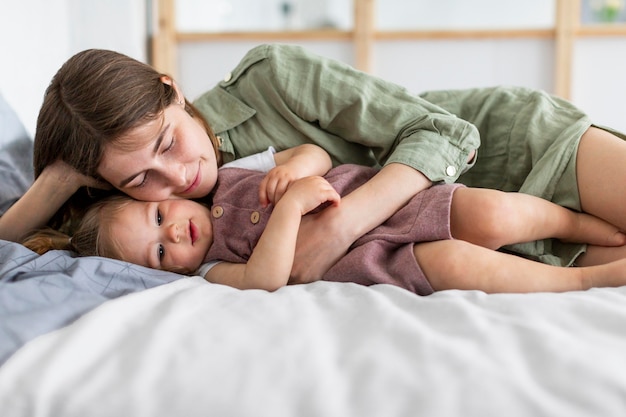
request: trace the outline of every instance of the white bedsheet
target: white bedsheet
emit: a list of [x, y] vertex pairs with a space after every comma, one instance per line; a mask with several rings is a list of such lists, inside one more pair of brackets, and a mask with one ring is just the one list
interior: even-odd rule
[[562, 294], [488, 295], [478, 292], [446, 291], [424, 298], [385, 284], [367, 288], [359, 285], [321, 282], [308, 285], [286, 287], [276, 292], [242, 291], [207, 283], [196, 276], [109, 301], [67, 327], [38, 338], [25, 345], [0, 368], [0, 415], [4, 417], [185, 416], [342, 416], [508, 416], [585, 416], [602, 417], [626, 415], [626, 288], [595, 290]]

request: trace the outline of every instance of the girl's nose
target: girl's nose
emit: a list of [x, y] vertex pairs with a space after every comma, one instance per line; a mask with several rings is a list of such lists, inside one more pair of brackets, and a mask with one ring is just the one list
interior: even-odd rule
[[167, 230], [167, 235], [170, 240], [175, 243], [179, 243], [180, 241], [179, 230], [178, 225], [174, 223], [169, 226]]

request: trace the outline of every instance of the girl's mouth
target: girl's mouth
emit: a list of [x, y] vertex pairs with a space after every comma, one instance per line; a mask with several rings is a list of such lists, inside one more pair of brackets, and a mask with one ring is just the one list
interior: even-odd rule
[[190, 221], [189, 224], [189, 228], [191, 241], [192, 245], [197, 241], [198, 237], [198, 230], [195, 224]]

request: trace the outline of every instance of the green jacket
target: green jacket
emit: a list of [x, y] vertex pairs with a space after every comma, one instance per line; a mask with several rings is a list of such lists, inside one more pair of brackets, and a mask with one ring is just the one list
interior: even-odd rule
[[[393, 162], [403, 163], [420, 171], [435, 183], [457, 181], [470, 186], [522, 192], [538, 196], [575, 210], [580, 210], [575, 168], [577, 146], [581, 136], [591, 125], [590, 118], [570, 103], [541, 91], [518, 87], [502, 87], [424, 92], [418, 96], [397, 85], [358, 71], [345, 64], [308, 53], [300, 47], [283, 45], [262, 45], [251, 50], [224, 80], [197, 99], [194, 103], [222, 140], [221, 149], [225, 162], [265, 150], [270, 145], [280, 150], [304, 143], [314, 143], [329, 151], [334, 163], [355, 163], [377, 167]], [[585, 249], [584, 245], [563, 244], [553, 239], [508, 247], [510, 251], [551, 264], [568, 265]], [[477, 149], [478, 153], [471, 168], [466, 162], [471, 151]]]
[[347, 65], [311, 54], [299, 47], [282, 45], [264, 45], [251, 50], [234, 70], [214, 88], [197, 99], [194, 103], [222, 140], [221, 149], [225, 162], [265, 150], [271, 144], [278, 151], [304, 143], [314, 143], [324, 148], [330, 154], [334, 164], [347, 163], [380, 166], [393, 162], [401, 163], [414, 167], [434, 182], [454, 182], [465, 168], [470, 152], [480, 145], [478, 130], [471, 124], [396, 85], [355, 70]]

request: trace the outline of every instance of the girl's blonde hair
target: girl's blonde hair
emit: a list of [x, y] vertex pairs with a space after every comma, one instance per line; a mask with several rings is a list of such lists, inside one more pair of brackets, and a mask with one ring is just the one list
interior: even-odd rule
[[26, 238], [22, 243], [28, 248], [41, 255], [51, 250], [70, 250], [81, 256], [100, 256], [117, 259], [123, 259], [117, 245], [105, 228], [114, 222], [118, 212], [132, 201], [130, 197], [123, 195], [115, 195], [101, 200], [92, 204], [85, 212], [81, 220], [76, 227], [74, 232], [71, 236], [55, 229], [47, 228], [37, 231]]
[[[41, 255], [51, 250], [66, 250], [74, 252], [81, 256], [99, 256], [126, 261], [127, 260], [111, 229], [121, 211], [134, 200], [129, 196], [117, 194], [100, 200], [92, 204], [85, 212], [81, 220], [76, 227], [74, 232], [71, 236], [58, 230], [47, 228], [38, 231], [30, 235], [21, 243], [28, 248]], [[189, 274], [194, 272], [182, 267], [172, 266], [166, 270], [182, 274]]]

